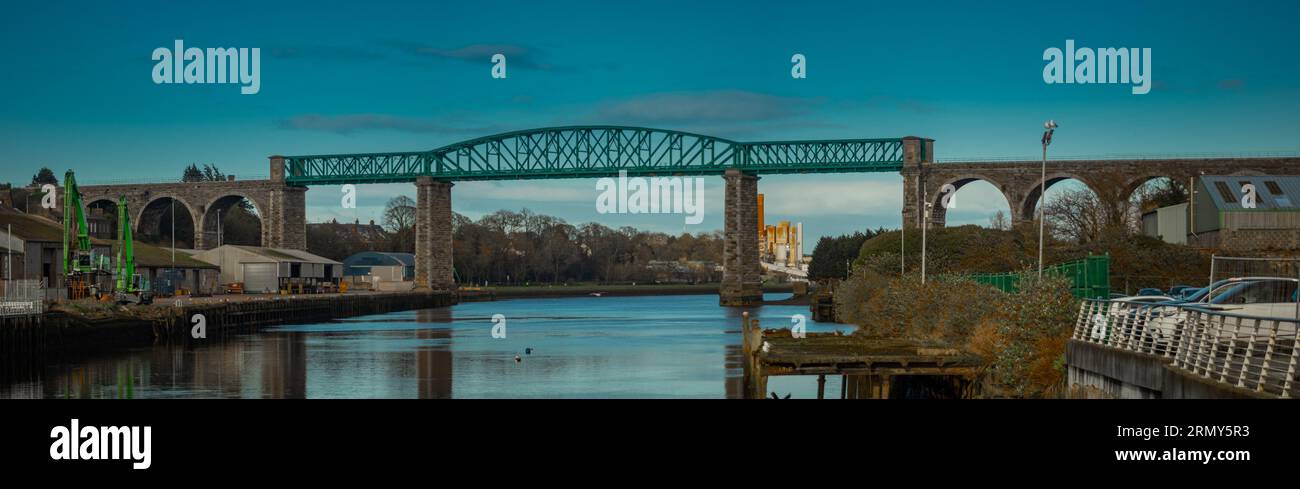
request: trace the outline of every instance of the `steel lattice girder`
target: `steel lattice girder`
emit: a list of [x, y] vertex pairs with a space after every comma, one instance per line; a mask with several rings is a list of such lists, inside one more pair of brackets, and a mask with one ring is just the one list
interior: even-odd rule
[[382, 153], [285, 157], [287, 182], [294, 185], [409, 182], [421, 176], [450, 181], [597, 177], [616, 176], [621, 169], [634, 176], [721, 174], [731, 167], [751, 174], [900, 171], [903, 161], [903, 139], [864, 139], [744, 143], [684, 132], [621, 126], [573, 126], [510, 132], [456, 143], [426, 152]]

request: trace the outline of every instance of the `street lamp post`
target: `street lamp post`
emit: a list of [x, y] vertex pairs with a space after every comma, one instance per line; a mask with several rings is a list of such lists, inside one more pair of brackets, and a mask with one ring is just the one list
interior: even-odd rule
[[1047, 149], [1051, 142], [1054, 131], [1058, 126], [1053, 119], [1044, 123], [1045, 131], [1041, 140], [1043, 155], [1041, 168], [1040, 193], [1038, 201], [1039, 236], [1038, 251], [1038, 275], [1041, 280], [1044, 266], [1043, 258], [1044, 246], [1045, 212], [1045, 184], [1047, 153]]
[[[904, 211], [902, 214], [900, 229], [900, 277], [905, 276], [905, 268], [906, 260], [905, 253], [906, 251], [905, 240], [906, 215]], [[903, 192], [903, 206], [905, 209], [907, 202], [907, 197], [906, 182], [904, 179]]]
[[927, 233], [929, 222], [930, 213], [932, 205], [927, 198], [923, 209], [922, 236], [921, 265], [921, 281], [923, 285], [926, 281]]

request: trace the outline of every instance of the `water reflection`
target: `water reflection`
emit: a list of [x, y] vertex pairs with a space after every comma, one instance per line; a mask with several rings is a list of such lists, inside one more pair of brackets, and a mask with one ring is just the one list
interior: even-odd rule
[[424, 324], [436, 323], [441, 326], [415, 330], [415, 335], [421, 344], [416, 351], [416, 370], [419, 399], [443, 399], [452, 397], [452, 387], [453, 355], [451, 349], [452, 329], [448, 326], [452, 321], [450, 309], [417, 310], [417, 322]]
[[260, 343], [262, 353], [259, 357], [261, 373], [260, 377], [261, 397], [282, 399], [289, 398], [307, 398], [307, 359], [306, 334], [297, 332], [268, 334]]
[[[200, 345], [158, 345], [98, 355], [67, 355], [44, 359], [36, 368], [4, 370], [0, 397], [130, 398], [135, 397], [356, 398], [546, 397], [742, 397], [739, 320], [742, 310], [717, 307], [717, 296], [697, 296], [570, 298], [518, 300], [463, 304], [448, 308], [404, 312], [266, 329], [256, 334], [232, 335]], [[787, 327], [793, 314], [808, 314], [805, 306], [766, 306], [750, 310], [767, 327]], [[815, 378], [773, 378], [768, 385], [773, 391], [814, 398]], [[490, 334], [493, 314], [506, 315], [507, 337], [495, 340]], [[808, 331], [828, 331], [841, 326], [808, 321]], [[839, 379], [828, 378], [828, 386], [838, 386]]]

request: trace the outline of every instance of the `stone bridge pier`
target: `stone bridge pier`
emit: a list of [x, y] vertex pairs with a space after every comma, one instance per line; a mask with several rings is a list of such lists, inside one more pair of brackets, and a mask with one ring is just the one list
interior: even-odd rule
[[454, 183], [434, 180], [430, 177], [419, 177], [416, 182], [417, 192], [415, 239], [415, 281], [418, 288], [436, 291], [453, 292], [456, 287], [454, 275], [453, 252], [451, 189]]
[[759, 248], [757, 191], [759, 177], [745, 174], [738, 170], [730, 169], [724, 174], [725, 186], [724, 216], [723, 273], [720, 289], [720, 306], [750, 306], [762, 303], [762, 270], [759, 257]]
[[934, 145], [934, 140], [915, 137], [905, 137], [903, 141], [903, 167], [901, 171], [903, 178], [903, 192], [904, 198], [902, 214], [904, 226], [909, 227], [919, 227], [921, 223], [921, 211], [924, 207], [927, 180], [926, 165], [933, 163]]

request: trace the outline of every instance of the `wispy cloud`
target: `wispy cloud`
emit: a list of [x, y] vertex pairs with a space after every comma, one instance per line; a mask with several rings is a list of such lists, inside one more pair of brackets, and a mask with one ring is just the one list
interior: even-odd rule
[[674, 92], [655, 93], [596, 104], [590, 112], [577, 118], [555, 121], [561, 124], [607, 124], [644, 126], [691, 131], [720, 137], [745, 138], [800, 129], [838, 127], [837, 125], [802, 117], [823, 102], [819, 98], [787, 97], [742, 90], [713, 90], [708, 91]]
[[386, 41], [385, 45], [418, 57], [488, 63], [494, 54], [503, 54], [507, 59], [507, 68], [519, 68], [543, 71], [567, 71], [573, 68], [559, 66], [542, 61], [543, 56], [540, 50], [527, 46], [516, 44], [492, 43], [472, 44], [454, 48], [443, 48], [405, 41]]
[[656, 93], [601, 105], [595, 110], [594, 117], [610, 121], [635, 124], [680, 123], [703, 124], [726, 122], [760, 122], [791, 118], [803, 114], [812, 100], [793, 97], [783, 97], [755, 92], [738, 90]]
[[1218, 82], [1218, 88], [1225, 90], [1236, 90], [1241, 88], [1245, 86], [1245, 80], [1241, 79], [1226, 79]]
[[932, 114], [938, 111], [936, 107], [920, 100], [908, 98], [902, 98], [889, 95], [875, 95], [855, 104], [861, 107], [865, 110], [898, 110], [921, 114]]
[[383, 130], [416, 133], [443, 134], [479, 134], [500, 132], [499, 128], [487, 127], [470, 127], [449, 125], [432, 118], [405, 117], [381, 114], [358, 114], [332, 115], [306, 114], [279, 121], [279, 127], [286, 129], [306, 130], [346, 134], [367, 131]]
[[382, 53], [353, 47], [335, 46], [305, 46], [275, 47], [269, 49], [269, 56], [280, 59], [296, 59], [353, 62], [377, 60], [385, 57]]

